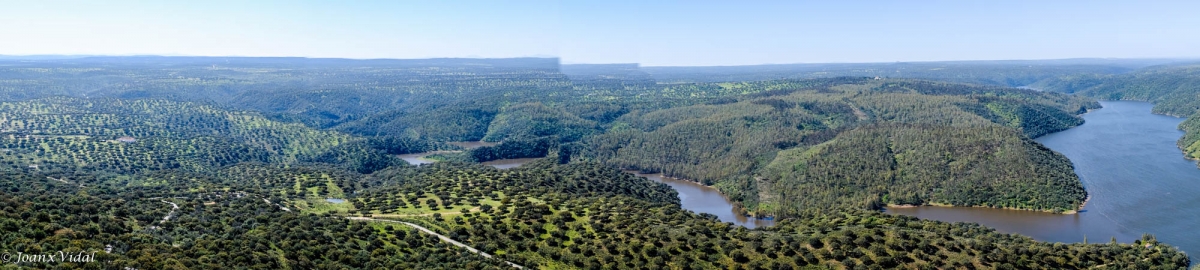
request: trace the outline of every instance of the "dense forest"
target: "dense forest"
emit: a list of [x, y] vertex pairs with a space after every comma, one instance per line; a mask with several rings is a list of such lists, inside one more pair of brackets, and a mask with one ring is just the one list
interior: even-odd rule
[[115, 269], [125, 268], [148, 269], [226, 269], [231, 268], [284, 269], [337, 269], [360, 268], [408, 269], [425, 268], [460, 269], [507, 269], [502, 261], [484, 258], [448, 245], [435, 237], [423, 234], [410, 227], [356, 222], [334, 216], [286, 211], [264, 202], [258, 197], [215, 192], [175, 192], [157, 188], [132, 188], [121, 190], [106, 186], [83, 187], [51, 180], [36, 174], [4, 172], [0, 180], [0, 205], [5, 210], [0, 217], [0, 226], [5, 232], [0, 240], [0, 249], [10, 253], [42, 254], [60, 251], [95, 253], [95, 263], [23, 263], [18, 265], [36, 268]]
[[632, 112], [615, 120], [607, 133], [584, 140], [579, 156], [625, 168], [662, 173], [714, 185], [756, 215], [792, 216], [838, 208], [875, 209], [888, 204], [940, 204], [1001, 207], [1062, 212], [1076, 209], [1086, 196], [1067, 159], [1027, 139], [1082, 124], [1076, 115], [1099, 105], [1084, 98], [1027, 90], [906, 80], [845, 80], [828, 87], [805, 87], [811, 81], [771, 81], [731, 84], [732, 88], [757, 89], [763, 92], [731, 97], [719, 104], [702, 104], [645, 112]]
[[[575, 103], [595, 104], [592, 100], [528, 102], [488, 108], [487, 124], [468, 124], [476, 129], [433, 140], [410, 128], [398, 133], [378, 134], [372, 139], [352, 139], [353, 135], [299, 124], [287, 124], [258, 112], [217, 112], [219, 105], [204, 105], [153, 98], [133, 99], [51, 97], [5, 103], [9, 151], [5, 153], [7, 165], [43, 170], [86, 169], [121, 172], [223, 166], [244, 162], [281, 163], [314, 162], [338, 164], [366, 174], [398, 162], [386, 155], [453, 148], [443, 142], [454, 138], [504, 142], [496, 146], [474, 149], [442, 159], [480, 162], [509, 158], [539, 157], [565, 150], [567, 159], [591, 160], [624, 168], [663, 173], [716, 186], [754, 215], [791, 216], [841, 206], [870, 209], [889, 204], [940, 204], [1005, 207], [1059, 212], [1076, 209], [1086, 196], [1068, 164], [1059, 155], [1003, 150], [998, 162], [984, 163], [998, 168], [1020, 166], [1031, 170], [995, 170], [994, 192], [981, 192], [968, 188], [936, 190], [914, 186], [908, 181], [890, 181], [894, 173], [880, 174], [858, 169], [819, 176], [800, 172], [763, 175], [763, 171], [780, 150], [811, 147], [834, 139], [844, 132], [861, 128], [904, 129], [898, 143], [930, 143], [939, 128], [961, 129], [1000, 126], [1018, 131], [974, 133], [991, 135], [958, 143], [955, 154], [928, 151], [927, 147], [914, 147], [909, 153], [885, 152], [893, 158], [879, 160], [873, 149], [853, 148], [837, 153], [852, 163], [828, 165], [841, 168], [863, 160], [882, 167], [904, 161], [901, 156], [945, 155], [944, 164], [920, 163], [928, 173], [918, 176], [931, 186], [945, 186], [953, 179], [965, 187], [974, 186], [984, 170], [957, 168], [968, 175], [959, 175], [950, 167], [955, 160], [980, 160], [998, 149], [980, 144], [987, 141], [1015, 141], [1021, 137], [1034, 137], [1082, 124], [1074, 114], [1099, 106], [1095, 102], [1071, 96], [1019, 89], [942, 83], [930, 81], [839, 77], [828, 79], [686, 84], [674, 84], [652, 90], [624, 91], [610, 97], [614, 112], [604, 116], [572, 114]], [[838, 186], [807, 186], [800, 197], [790, 185], [776, 182], [810, 182], [821, 178], [889, 184], [871, 187], [867, 193], [841, 196]], [[445, 127], [441, 122], [477, 123], [477, 113], [448, 110], [453, 120], [425, 118], [425, 114], [397, 118]], [[1049, 198], [1013, 197], [1014, 185]], [[778, 202], [772, 198], [800, 198], [807, 202]], [[887, 186], [898, 187], [896, 195], [882, 192]], [[134, 142], [114, 141], [122, 136], [139, 140]], [[514, 101], [539, 97], [512, 97]], [[644, 96], [657, 91], [661, 97]], [[1033, 152], [1049, 150], [1033, 147]], [[1049, 181], [1054, 184], [1029, 185]]]
[[317, 130], [298, 124], [273, 121], [256, 113], [227, 111], [203, 105], [154, 99], [123, 100], [119, 99], [91, 99], [52, 97], [18, 102], [0, 102], [0, 144], [3, 148], [3, 165], [7, 167], [69, 174], [73, 171], [94, 171], [120, 173], [133, 173], [177, 168], [195, 171], [245, 162], [262, 162], [286, 164], [323, 161], [345, 164], [361, 171], [385, 167], [394, 159], [370, 146], [370, 141], [336, 132]]
[[[1078, 74], [1119, 74], [1150, 66], [1175, 63], [1183, 61], [1176, 59], [1082, 59], [1041, 60], [973, 61], [869, 63], [784, 64], [740, 66], [688, 67], [644, 67], [640, 69], [662, 82], [714, 82], [825, 78], [830, 77], [847, 76], [897, 78], [912, 78], [975, 84], [1014, 87], [1027, 86], [1043, 80]], [[572, 70], [564, 69], [565, 73]]]
[[[462, 163], [442, 163], [421, 167], [399, 166], [364, 176], [372, 186], [347, 199], [356, 201], [327, 208], [287, 208], [250, 191], [260, 188], [285, 192], [293, 187], [246, 181], [221, 182], [220, 178], [196, 175], [189, 181], [168, 181], [163, 185], [120, 187], [105, 185], [79, 186], [31, 173], [6, 173], [0, 180], [1, 227], [6, 230], [0, 249], [34, 253], [49, 251], [97, 251], [96, 259], [104, 264], [24, 264], [31, 267], [109, 268], [130, 267], [141, 269], [193, 268], [317, 268], [321, 269], [384, 268], [494, 269], [507, 267], [506, 262], [535, 268], [670, 268], [823, 269], [892, 268], [1022, 268], [1049, 269], [1106, 266], [1118, 268], [1173, 269], [1188, 265], [1185, 254], [1148, 236], [1132, 244], [1048, 244], [970, 224], [954, 224], [860, 211], [833, 213], [803, 220], [786, 221], [765, 230], [750, 230], [680, 209], [673, 189], [594, 163], [560, 165], [548, 158], [533, 164], [509, 171]], [[387, 220], [401, 220], [420, 225], [497, 257], [491, 259], [458, 249], [429, 234]], [[267, 167], [261, 175], [246, 179], [299, 179], [321, 170], [288, 172], [274, 176]], [[199, 183], [223, 188], [196, 189], [187, 187]], [[344, 216], [369, 216], [352, 221]]]
[[1189, 158], [1200, 159], [1200, 66], [1192, 64], [1185, 65], [1170, 65], [1153, 67], [1125, 74], [1114, 75], [1084, 74], [1041, 81], [1037, 86], [1048, 90], [1089, 96], [1107, 100], [1127, 100], [1146, 101], [1154, 104], [1153, 113], [1189, 118], [1178, 127], [1186, 133], [1177, 143]]
[[[6, 252], [97, 251], [99, 264], [20, 266], [84, 268], [481, 269], [508, 268], [513, 264], [536, 268], [861, 269], [888, 268], [984, 268], [1043, 269], [1107, 267], [1176, 269], [1189, 265], [1188, 256], [1148, 235], [1131, 244], [1050, 244], [981, 227], [886, 215], [875, 211], [886, 205], [919, 204], [997, 207], [1060, 212], [1077, 210], [1087, 195], [1067, 159], [1031, 139], [1082, 124], [1079, 114], [1100, 106], [1084, 96], [1005, 87], [1043, 76], [997, 81], [993, 65], [952, 64], [968, 79], [949, 82], [869, 76], [843, 77], [721, 81], [660, 78], [662, 73], [633, 65], [584, 65], [559, 67], [556, 59], [353, 60], [285, 58], [101, 57], [34, 61], [0, 61], [0, 228], [5, 230], [0, 248]], [[659, 172], [715, 186], [750, 214], [777, 217], [777, 226], [751, 230], [681, 209], [678, 194], [669, 187], [622, 171]], [[1118, 73], [1146, 63], [1072, 63], [1049, 65], [1090, 74]], [[515, 169], [501, 170], [476, 163], [510, 158], [543, 158]], [[413, 167], [396, 156], [426, 152], [437, 163]]]

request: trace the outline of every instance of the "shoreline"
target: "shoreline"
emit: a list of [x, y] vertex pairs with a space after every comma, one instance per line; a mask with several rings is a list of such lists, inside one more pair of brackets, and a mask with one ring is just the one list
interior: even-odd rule
[[[748, 218], [757, 220], [772, 221], [776, 220], [776, 215], [754, 215], [749, 213], [742, 203], [731, 199], [719, 189], [714, 186], [706, 185], [701, 182], [679, 177], [670, 176], [664, 173], [646, 173], [639, 170], [622, 169], [624, 172], [633, 174], [639, 177], [645, 178], [649, 180], [649, 176], [658, 176], [660, 179], [688, 183], [686, 184], [695, 185], [705, 189], [711, 190], [717, 193], [733, 206], [733, 210], [735, 214]], [[666, 184], [665, 182], [655, 181], [662, 183]]]
[[903, 209], [910, 208], [915, 208], [925, 206], [942, 207], [965, 208], [985, 208], [998, 209], [1022, 211], [1040, 212], [1054, 214], [1071, 215], [1078, 214], [1080, 210], [1081, 212], [1091, 198], [1089, 194], [1077, 209], [1058, 212], [1059, 211], [1046, 210], [1028, 209], [1008, 207], [971, 206], [960, 206], [936, 203], [927, 203], [919, 205], [907, 204], [886, 204], [884, 208], [885, 213], [887, 208]]

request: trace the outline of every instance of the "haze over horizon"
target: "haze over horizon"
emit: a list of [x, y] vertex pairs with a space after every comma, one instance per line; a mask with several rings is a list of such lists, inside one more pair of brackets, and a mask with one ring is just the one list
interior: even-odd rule
[[638, 63], [644, 66], [716, 66], [811, 63], [863, 63], [1100, 58], [1196, 58], [1200, 39], [1189, 26], [1200, 25], [1200, 17], [1187, 14], [1200, 8], [1199, 2], [1176, 1], [1145, 3], [1064, 1], [1047, 3], [1028, 1], [996, 3], [928, 2], [916, 3], [809, 3], [775, 2], [751, 6], [714, 2], [664, 2], [642, 3], [627, 1], [588, 3], [551, 1], [495, 2], [370, 2], [336, 3], [278, 1], [193, 3], [57, 1], [10, 3], [0, 13], [0, 23], [22, 26], [0, 29], [0, 55], [73, 55], [266, 56], [369, 59], [557, 57], [565, 64]]

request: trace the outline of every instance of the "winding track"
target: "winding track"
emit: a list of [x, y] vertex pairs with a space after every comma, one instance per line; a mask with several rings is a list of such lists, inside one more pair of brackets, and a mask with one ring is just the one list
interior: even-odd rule
[[[412, 223], [400, 221], [391, 220], [375, 219], [363, 217], [346, 217], [351, 220], [362, 221], [370, 221], [383, 222], [398, 223], [415, 228], [425, 233], [436, 236], [443, 241], [466, 249], [471, 252], [475, 253], [487, 258], [493, 258], [493, 256], [484, 252], [478, 250], [454, 240], [446, 236], [437, 233], [424, 227]], [[511, 262], [506, 261], [504, 262], [518, 269], [524, 269], [524, 267]]]
[[[383, 222], [400, 223], [406, 226], [415, 228], [419, 230], [423, 233], [430, 234], [436, 236], [449, 244], [464, 248], [473, 253], [479, 254], [479, 256], [490, 259], [495, 258], [490, 254], [477, 250], [473, 247], [468, 246], [446, 236], [433, 231], [433, 230], [409, 222], [385, 220], [376, 220], [376, 218], [364, 217], [345, 217], [353, 221], [366, 221]], [[162, 221], [157, 223], [166, 223], [170, 220], [170, 216], [175, 215], [175, 211], [179, 209], [179, 204], [172, 203], [162, 198], [155, 197], [149, 199], [158, 199], [158, 202], [170, 204], [170, 212], [167, 212], [167, 216], [162, 216]], [[262, 198], [264, 203], [275, 206], [281, 210], [288, 211], [293, 211], [281, 205], [273, 203], [266, 198]], [[525, 269], [523, 266], [504, 260], [504, 263], [511, 265], [518, 269]], [[49, 178], [49, 179], [56, 180], [69, 184], [71, 183], [60, 179]], [[83, 185], [78, 186], [83, 188]]]
[[169, 202], [165, 200], [160, 199], [161, 202], [166, 203], [172, 205], [172, 210], [165, 216], [164, 217], [160, 223], [161, 224], [165, 224], [179, 208], [177, 204], [173, 202]]

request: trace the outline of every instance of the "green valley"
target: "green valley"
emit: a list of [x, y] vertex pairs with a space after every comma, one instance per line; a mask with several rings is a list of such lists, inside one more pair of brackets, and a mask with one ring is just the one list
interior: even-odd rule
[[[48, 250], [110, 250], [98, 256], [115, 268], [281, 268], [285, 269], [402, 268], [494, 269], [512, 266], [558, 269], [736, 269], [985, 268], [1048, 269], [1105, 267], [1175, 269], [1191, 263], [1186, 254], [1148, 234], [1132, 243], [1047, 243], [969, 223], [951, 223], [880, 213], [888, 205], [955, 205], [1057, 212], [1078, 211], [1089, 195], [1069, 159], [1032, 139], [1084, 124], [1079, 115], [1101, 107], [1095, 100], [1080, 95], [912, 78], [841, 77], [761, 80], [660, 82], [641, 68], [618, 65], [547, 67], [546, 59], [432, 60], [379, 61], [238, 58], [214, 70], [209, 62], [227, 58], [148, 58], [155, 66], [112, 59], [10, 63], [0, 68], [0, 170], [3, 174], [0, 225], [8, 231], [0, 248], [32, 253]], [[678, 191], [622, 170], [661, 173], [715, 187], [745, 214], [776, 219], [775, 225], [751, 230], [684, 207]], [[541, 158], [513, 169], [497, 169], [478, 163], [517, 158]], [[437, 163], [413, 166], [396, 155], [426, 153]]]

